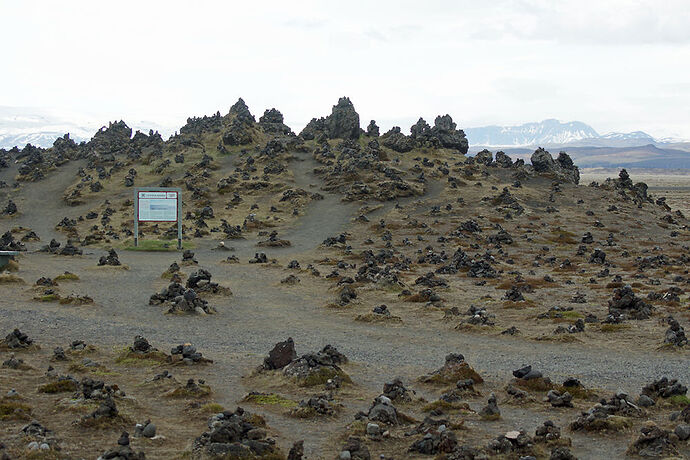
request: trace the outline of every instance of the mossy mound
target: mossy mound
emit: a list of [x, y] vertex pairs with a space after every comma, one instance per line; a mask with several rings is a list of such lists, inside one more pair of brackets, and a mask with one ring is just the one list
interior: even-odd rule
[[38, 391], [40, 393], [52, 394], [66, 392], [73, 392], [77, 391], [78, 387], [78, 383], [74, 380], [70, 379], [62, 379], [39, 386]]

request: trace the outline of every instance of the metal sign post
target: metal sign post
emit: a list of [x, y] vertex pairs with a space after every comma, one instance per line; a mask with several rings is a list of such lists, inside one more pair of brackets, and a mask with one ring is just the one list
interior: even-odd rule
[[139, 240], [139, 222], [177, 222], [177, 230], [178, 249], [182, 249], [182, 221], [181, 217], [182, 213], [181, 192], [181, 188], [161, 187], [142, 187], [134, 189], [134, 246], [137, 247]]

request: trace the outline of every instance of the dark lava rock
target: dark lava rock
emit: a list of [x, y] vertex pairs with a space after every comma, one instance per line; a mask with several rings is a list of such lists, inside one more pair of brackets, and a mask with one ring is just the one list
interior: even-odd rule
[[201, 455], [214, 457], [233, 458], [283, 458], [273, 439], [267, 438], [264, 430], [258, 425], [256, 416], [238, 407], [234, 412], [226, 411], [212, 416], [207, 423], [209, 429], [194, 440], [192, 449], [197, 456]]
[[281, 369], [291, 363], [297, 356], [294, 345], [294, 342], [292, 338], [288, 338], [286, 341], [277, 343], [269, 353], [268, 357], [264, 359], [264, 363], [263, 365], [264, 369]]
[[11, 349], [27, 348], [33, 344], [33, 340], [19, 330], [19, 329], [15, 329], [9, 334], [8, 334], [4, 340], [4, 345]]
[[579, 184], [579, 168], [573, 164], [572, 159], [564, 152], [560, 152], [558, 157], [555, 161], [550, 153], [542, 148], [538, 148], [531, 157], [531, 162], [534, 169], [537, 173], [547, 175], [559, 180], [575, 184]]
[[148, 353], [155, 350], [143, 336], [139, 335], [135, 337], [133, 344], [130, 348], [131, 351], [141, 353]]
[[359, 116], [355, 110], [353, 105], [349, 98], [343, 96], [334, 107], [333, 105], [332, 113], [326, 119], [326, 123], [329, 138], [358, 139], [361, 131], [360, 127]]
[[353, 460], [371, 460], [371, 456], [369, 450], [359, 437], [349, 437], [341, 450], [340, 454], [339, 459], [344, 460], [352, 459]]
[[688, 344], [688, 340], [685, 334], [685, 330], [679, 323], [679, 322], [672, 317], [666, 318], [670, 328], [665, 332], [665, 337], [664, 342], [667, 344], [678, 347], [682, 347]]
[[667, 377], [663, 377], [643, 387], [641, 393], [641, 394], [654, 397], [668, 398], [675, 395], [686, 395], [688, 388], [677, 381], [677, 379], [668, 379]]
[[631, 444], [628, 449], [628, 454], [635, 454], [644, 457], [661, 457], [674, 456], [678, 454], [676, 442], [672, 437], [672, 433], [655, 425], [641, 427], [641, 436]]
[[110, 249], [107, 256], [101, 256], [98, 263], [99, 266], [109, 265], [110, 266], [120, 266], [121, 264], [118, 258], [118, 255], [114, 249]]
[[608, 305], [609, 315], [616, 317], [622, 317], [639, 320], [646, 319], [650, 317], [653, 307], [641, 299], [635, 296], [631, 286], [627, 285], [622, 288], [615, 289], [614, 294], [612, 299], [608, 301]]

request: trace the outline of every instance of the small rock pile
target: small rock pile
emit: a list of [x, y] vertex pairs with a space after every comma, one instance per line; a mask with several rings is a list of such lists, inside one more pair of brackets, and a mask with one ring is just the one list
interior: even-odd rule
[[2, 346], [11, 349], [17, 349], [28, 348], [33, 345], [33, 340], [19, 330], [15, 328], [10, 334], [9, 333], [1, 343], [0, 341], [0, 346]]
[[81, 424], [87, 424], [92, 421], [107, 418], [113, 419], [113, 418], [117, 417], [119, 413], [114, 400], [109, 395], [104, 399], [103, 399], [98, 408], [93, 412], [81, 418]]
[[688, 344], [688, 340], [685, 334], [685, 329], [680, 325], [681, 324], [670, 315], [666, 320], [669, 325], [669, 327], [665, 333], [664, 343], [674, 346], [678, 347], [682, 347]]
[[208, 270], [200, 269], [191, 274], [188, 279], [186, 285], [187, 289], [193, 289], [197, 293], [208, 293], [217, 294], [222, 293], [227, 295], [231, 294], [229, 289], [219, 286], [219, 284], [211, 281], [212, 275]]
[[560, 439], [561, 435], [561, 431], [559, 427], [554, 424], [551, 420], [548, 420], [543, 423], [543, 425], [536, 428], [534, 439], [535, 442], [547, 442], [554, 441]]
[[351, 436], [347, 440], [345, 444], [342, 448], [339, 455], [339, 460], [371, 460], [371, 455], [366, 444], [364, 444], [360, 438]]
[[53, 431], [46, 428], [35, 420], [24, 426], [21, 430], [22, 435], [32, 440], [27, 446], [28, 450], [33, 451], [39, 450], [40, 451], [47, 452], [52, 450], [57, 451], [61, 449], [58, 445], [58, 440], [54, 435]]
[[170, 305], [168, 313], [180, 313], [187, 314], [191, 313], [204, 314], [211, 314], [216, 312], [216, 309], [208, 304], [208, 302], [198, 296], [194, 289], [187, 289], [177, 282], [172, 282], [168, 287], [163, 289], [160, 293], [155, 294], [150, 297], [149, 305], [155, 305], [168, 304]]
[[641, 428], [641, 434], [639, 438], [634, 441], [629, 447], [627, 453], [644, 457], [669, 457], [678, 455], [677, 443], [675, 439], [677, 435], [668, 430], [663, 429], [652, 423]]
[[333, 402], [333, 396], [327, 393], [323, 393], [300, 401], [299, 406], [291, 410], [291, 415], [298, 417], [308, 417], [312, 415], [323, 415], [330, 416], [335, 415], [338, 408]]
[[400, 422], [398, 416], [399, 415], [397, 409], [389, 398], [383, 395], [381, 395], [375, 398], [366, 414], [366, 416], [370, 421], [383, 423], [389, 425], [398, 425]]
[[446, 356], [444, 365], [440, 368], [429, 375], [421, 377], [421, 381], [426, 383], [455, 384], [458, 380], [472, 379], [475, 384], [483, 383], [483, 379], [465, 360], [464, 355], [457, 353], [451, 353]]
[[13, 215], [17, 214], [18, 210], [17, 205], [10, 199], [8, 202], [7, 206], [2, 210], [2, 214], [7, 215]]
[[450, 453], [454, 452], [457, 446], [457, 438], [454, 432], [447, 428], [445, 424], [429, 427], [426, 431], [422, 439], [414, 442], [407, 451], [427, 455], [433, 455], [441, 453]]
[[118, 255], [114, 249], [110, 249], [107, 256], [101, 256], [98, 263], [98, 266], [120, 266], [121, 264], [118, 258]]
[[321, 376], [324, 378], [316, 378], [317, 381], [325, 379], [329, 379], [338, 376], [345, 375], [339, 365], [347, 363], [348, 361], [347, 357], [338, 351], [336, 348], [329, 344], [317, 353], [307, 353], [296, 359], [284, 367], [283, 372], [286, 376], [293, 377], [303, 381], [310, 381], [312, 376], [316, 377]]
[[653, 398], [668, 398], [677, 395], [685, 395], [689, 389], [680, 383], [677, 379], [668, 379], [667, 377], [663, 377], [643, 387], [641, 393], [643, 395]]
[[498, 436], [487, 445], [487, 449], [494, 454], [514, 454], [511, 456], [520, 457], [531, 454], [534, 445], [534, 441], [524, 430], [516, 431], [510, 431]]
[[139, 437], [154, 438], [156, 435], [157, 428], [155, 424], [154, 424], [149, 420], [147, 420], [143, 423], [137, 423], [135, 426], [134, 436]]
[[129, 433], [123, 432], [117, 442], [118, 446], [108, 450], [101, 455], [97, 460], [145, 460], [145, 455], [143, 451], [135, 452], [130, 446]]
[[258, 417], [238, 407], [234, 412], [227, 411], [211, 416], [208, 421], [208, 430], [194, 440], [192, 450], [200, 454], [206, 454], [214, 457], [239, 458], [259, 458], [272, 456], [276, 458], [280, 456], [280, 452], [273, 439], [267, 437], [267, 432], [257, 421]]
[[495, 394], [491, 393], [487, 402], [487, 405], [480, 410], [479, 414], [482, 418], [487, 419], [491, 419], [491, 420], [500, 418], [500, 409], [498, 408], [497, 401]]
[[644, 413], [640, 408], [631, 402], [628, 395], [623, 392], [618, 392], [608, 400], [603, 399], [587, 411], [582, 413], [570, 426], [571, 430], [576, 431], [582, 430], [589, 431], [598, 431], [607, 430], [616, 431], [630, 425], [625, 418], [631, 416], [640, 416]]
[[298, 358], [292, 338], [288, 338], [286, 341], [277, 343], [264, 360], [260, 370], [282, 370], [284, 375], [306, 382], [316, 384], [325, 382], [336, 377], [341, 378], [346, 375], [338, 365], [347, 363], [348, 358], [330, 344], [317, 353], [307, 353]]
[[27, 250], [25, 246], [22, 242], [14, 240], [14, 236], [11, 231], [6, 231], [0, 238], [0, 250], [7, 251], [22, 251]]
[[186, 364], [207, 363], [212, 363], [212, 361], [203, 357], [201, 353], [197, 351], [195, 347], [189, 343], [184, 343], [186, 344], [181, 344], [171, 349], [171, 353], [173, 362], [181, 361]]
[[616, 318], [620, 317], [641, 320], [650, 318], [653, 307], [640, 298], [637, 298], [630, 285], [623, 286], [625, 287], [615, 289], [613, 297], [608, 303], [609, 316]]
[[133, 345], [129, 347], [129, 351], [136, 353], [145, 354], [154, 351], [158, 351], [150, 345], [147, 339], [142, 336], [138, 335], [134, 339]]
[[465, 314], [470, 317], [462, 321], [462, 324], [478, 325], [485, 326], [493, 326], [494, 324], [495, 315], [488, 312], [485, 307], [477, 307], [472, 304]]
[[412, 400], [412, 395], [414, 391], [407, 389], [400, 378], [395, 378], [392, 382], [383, 384], [383, 395], [393, 401], [398, 401], [407, 402]]

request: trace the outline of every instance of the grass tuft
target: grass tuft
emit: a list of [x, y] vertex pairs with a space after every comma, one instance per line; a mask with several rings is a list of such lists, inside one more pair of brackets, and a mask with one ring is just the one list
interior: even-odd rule
[[54, 278], [55, 281], [76, 281], [80, 280], [79, 276], [73, 273], [69, 272], [66, 272], [60, 275], [59, 275]]
[[293, 408], [298, 406], [298, 403], [296, 401], [285, 398], [277, 394], [273, 393], [251, 393], [243, 398], [243, 401], [260, 405], [275, 405], [287, 408]]
[[0, 274], [0, 284], [11, 284], [15, 283], [20, 284], [25, 284], [25, 281], [23, 279], [16, 275], [10, 274]]
[[77, 390], [78, 386], [77, 382], [73, 380], [69, 379], [65, 379], [52, 382], [42, 385], [38, 388], [38, 392], [41, 393], [52, 394], [64, 392], [73, 392]]

